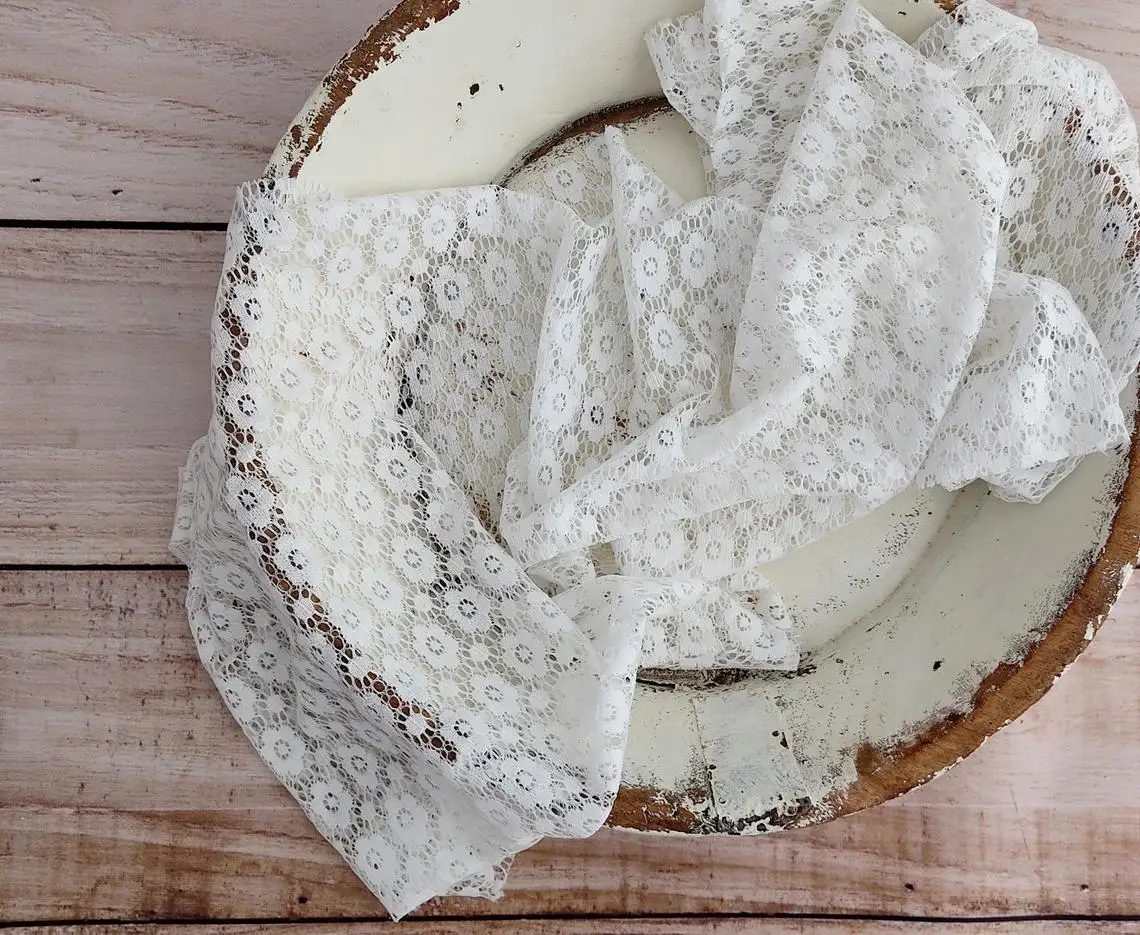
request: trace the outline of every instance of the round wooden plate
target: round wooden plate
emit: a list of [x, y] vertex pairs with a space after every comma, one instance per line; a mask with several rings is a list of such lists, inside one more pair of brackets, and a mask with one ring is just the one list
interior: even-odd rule
[[[743, 833], [806, 825], [864, 809], [913, 788], [952, 765], [1038, 700], [1087, 645], [1126, 582], [1140, 550], [1140, 451], [1091, 458], [1040, 506], [1002, 504], [979, 485], [956, 494], [911, 490], [867, 518], [773, 565], [769, 578], [791, 602], [808, 659], [796, 676], [644, 673], [636, 695], [623, 784], [609, 823], [637, 830]], [[274, 153], [268, 174], [295, 177], [348, 196], [510, 180], [516, 172], [540, 171], [571, 155], [583, 136], [613, 122], [623, 122], [634, 149], [684, 195], [699, 196], [700, 172], [688, 127], [654, 100], [661, 93], [641, 36], [655, 21], [692, 9], [693, 0], [627, 0], [617, 16], [610, 0], [406, 0], [365, 36], [325, 78]], [[904, 38], [912, 39], [944, 12], [935, 0], [865, 0], [872, 11]], [[773, 767], [792, 754], [799, 768], [795, 777]]]

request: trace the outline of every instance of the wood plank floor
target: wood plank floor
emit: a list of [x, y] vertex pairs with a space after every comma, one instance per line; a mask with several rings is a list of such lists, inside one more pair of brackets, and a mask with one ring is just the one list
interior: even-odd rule
[[[0, 924], [13, 932], [70, 935], [190, 935], [194, 932], [362, 935], [385, 926], [382, 910], [259, 763], [196, 660], [182, 605], [186, 578], [167, 551], [177, 469], [209, 416], [208, 327], [233, 187], [259, 172], [272, 146], [321, 74], [389, 4], [389, 0], [265, 0], [257, 5], [239, 0], [0, 0]], [[447, 898], [430, 903], [406, 926], [429, 935], [532, 933], [887, 935], [896, 932], [1140, 932], [1140, 587], [1132, 586], [1090, 649], [1046, 699], [949, 774], [886, 806], [817, 828], [754, 839], [694, 839], [604, 831], [585, 842], [545, 842], [518, 858], [505, 898], [495, 903]], [[1009, 0], [1007, 5], [1037, 22], [1045, 39], [1105, 62], [1135, 105], [1140, 105], [1140, 4], [1135, 0]]]
[[[357, 918], [377, 915], [380, 907], [318, 836], [252, 752], [198, 663], [182, 610], [184, 573], [173, 571], [18, 571], [0, 572], [0, 605], [6, 609], [0, 644], [0, 750], [6, 751], [0, 785], [0, 904], [12, 919]], [[893, 803], [828, 825], [764, 838], [711, 839], [604, 832], [585, 842], [547, 842], [519, 857], [505, 898], [497, 903], [452, 899], [430, 904], [423, 914], [476, 915], [735, 913], [838, 913], [938, 917], [1046, 914], [1140, 916], [1140, 807], [1134, 778], [1140, 774], [1140, 627], [1140, 590], [1130, 590], [1088, 652], [1045, 700], [951, 773]]]

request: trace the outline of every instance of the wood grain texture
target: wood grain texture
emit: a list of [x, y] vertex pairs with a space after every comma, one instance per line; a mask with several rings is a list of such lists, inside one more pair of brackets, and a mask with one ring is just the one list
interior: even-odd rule
[[[945, 922], [883, 921], [875, 920], [665, 917], [636, 919], [618, 918], [543, 920], [479, 920], [457, 921], [412, 920], [403, 923], [400, 930], [423, 935], [755, 935], [899, 935], [912, 932], [945, 932], [948, 928], [958, 935], [1075, 935], [1091, 931], [1097, 935], [1135, 935], [1140, 932], [1140, 923], [1123, 921], [1054, 921], [976, 922], [955, 923], [951, 928]], [[219, 924], [209, 926], [208, 932], [222, 935], [391, 935], [394, 926], [388, 922], [341, 923]], [[153, 924], [86, 924], [36, 927], [17, 927], [5, 930], [11, 935], [204, 935], [201, 925]]]
[[[184, 577], [176, 572], [0, 572], [0, 918], [8, 921], [373, 917], [382, 910], [261, 765], [229, 717], [196, 658], [182, 607]], [[1140, 811], [1135, 777], [1140, 774], [1140, 692], [1140, 589], [1131, 590], [1094, 644], [1050, 696], [952, 773], [892, 804], [823, 826], [761, 838], [676, 837], [605, 831], [584, 842], [547, 842], [520, 856], [502, 901], [440, 900], [427, 905], [422, 915], [616, 915], [702, 913], [835, 913], [940, 917], [1037, 914], [1140, 915]]]
[[0, 476], [0, 564], [57, 563], [173, 563], [168, 551], [178, 470], [192, 441], [205, 430], [210, 409], [209, 324], [225, 235], [194, 232], [0, 229]]
[[[253, 755], [197, 662], [182, 608], [184, 577], [174, 572], [0, 572], [0, 920], [368, 918], [382, 910]], [[480, 932], [564, 933], [890, 933], [945, 926], [850, 921], [607, 917], [654, 913], [839, 913], [929, 916], [1140, 915], [1140, 747], [1140, 592], [1131, 591], [1105, 630], [1053, 694], [950, 774], [894, 803], [829, 825], [764, 839], [696, 839], [603, 832], [586, 842], [547, 842], [520, 857], [504, 901], [436, 900], [411, 927], [432, 935], [467, 935], [474, 923], [430, 921], [431, 915], [597, 915], [593, 920], [480, 921]], [[5, 0], [0, 12], [0, 219], [223, 222], [236, 184], [259, 173], [275, 143], [317, 81], [391, 0], [343, 0], [339, 3], [139, 0]], [[209, 415], [208, 328], [223, 236], [182, 232], [0, 229], [0, 564], [165, 563], [177, 468]], [[1038, 23], [1044, 39], [1105, 62], [1134, 105], [1140, 104], [1140, 24], [1134, 0], [1009, 0], [1004, 4]], [[68, 926], [22, 930], [70, 935], [190, 935], [201, 932], [363, 935], [386, 924]], [[961, 932], [1140, 932], [1133, 922], [954, 924]]]
[[321, 77], [374, 21], [393, 5], [393, 0], [346, 0], [323, 2], [217, 0], [133, 2], [129, 0], [8, 0], [0, 5], [0, 31], [3, 67], [0, 71], [0, 218], [226, 221], [236, 185], [260, 174], [273, 147]]
[[[319, 80], [375, 19], [392, 6], [392, 0], [344, 0], [340, 3], [269, 0], [256, 4], [234, 0], [154, 0], [146, 3], [129, 0], [8, 0], [0, 5], [0, 111], [4, 129], [0, 137], [0, 218], [92, 219], [215, 222], [227, 220], [235, 185], [260, 174], [272, 149]], [[1134, 106], [1140, 106], [1140, 27], [1133, 0], [1104, 0], [1080, 5], [1063, 0], [1004, 0], [1004, 5], [1034, 20], [1046, 40], [1106, 63]]]

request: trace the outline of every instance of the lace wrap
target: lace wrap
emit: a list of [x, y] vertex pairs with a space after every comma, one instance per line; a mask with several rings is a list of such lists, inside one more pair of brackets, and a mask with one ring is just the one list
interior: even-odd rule
[[958, 487], [981, 478], [1007, 499], [1040, 500], [1087, 454], [1120, 444], [1127, 436], [1117, 397], [1140, 357], [1136, 132], [1121, 96], [1098, 67], [1038, 45], [1032, 26], [979, 0], [971, 0], [908, 47], [856, 3], [827, 0], [711, 0], [705, 11], [662, 24], [647, 37], [666, 95], [703, 140], [709, 195], [686, 203], [633, 155], [617, 129], [522, 172], [509, 190], [489, 186], [348, 199], [266, 179], [243, 187], [235, 208], [213, 326], [214, 419], [185, 466], [172, 549], [190, 566], [189, 617], [204, 663], [251, 742], [317, 826], [395, 916], [440, 893], [497, 894], [511, 856], [545, 836], [586, 837], [604, 822], [618, 787], [638, 666], [794, 669], [798, 657], [785, 608], [764, 577], [763, 565], [871, 511], [912, 484]]

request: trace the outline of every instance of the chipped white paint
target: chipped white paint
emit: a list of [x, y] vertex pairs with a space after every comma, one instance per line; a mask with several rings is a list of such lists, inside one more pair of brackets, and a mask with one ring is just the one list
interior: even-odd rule
[[691, 692], [703, 757], [708, 773], [708, 783], [717, 812], [717, 830], [739, 832], [767, 830], [778, 827], [814, 801], [818, 801], [826, 790], [820, 787], [817, 776], [806, 776], [792, 745], [794, 740], [775, 700], [776, 693], [760, 679], [742, 683], [733, 691]]
[[662, 739], [670, 736], [697, 737], [696, 715], [692, 702], [692, 693], [638, 684], [635, 695], [623, 779], [628, 785], [687, 791], [705, 779], [706, 769], [701, 750], [688, 743], [661, 743]]
[[[909, 491], [867, 518], [773, 565], [769, 577], [793, 606], [812, 667], [798, 677], [759, 677], [717, 690], [669, 690], [638, 686], [624, 777], [626, 785], [659, 788], [685, 801], [707, 830], [757, 831], [769, 826], [764, 813], [790, 814], [797, 800], [845, 787], [856, 778], [852, 751], [867, 743], [883, 746], [906, 741], [942, 714], [966, 710], [983, 679], [1002, 662], [1017, 662], [1052, 622], [1104, 544], [1125, 473], [1125, 457], [1092, 457], [1040, 506], [1011, 505], [989, 496], [980, 484], [955, 495], [940, 491]], [[408, 37], [393, 60], [357, 86], [301, 169], [300, 180], [351, 195], [491, 181], [500, 177], [536, 142], [599, 107], [660, 93], [640, 35], [649, 24], [698, 5], [691, 0], [627, 0], [618, 16], [609, 0], [468, 0], [443, 21]], [[686, 129], [674, 115], [631, 126], [635, 149], [687, 197], [701, 192], [700, 163]], [[878, 17], [911, 39], [942, 14], [931, 0], [865, 0]], [[688, 790], [709, 785], [714, 800], [687, 797]], [[283, 143], [274, 157], [276, 169], [288, 163], [289, 146]], [[319, 90], [302, 119], [325, 100]]]
[[332, 118], [319, 150], [307, 159], [302, 173], [348, 195], [482, 183], [497, 178], [525, 149], [577, 117], [606, 106], [661, 93], [655, 72], [641, 37], [656, 21], [694, 8], [693, 0], [625, 0], [616, 16], [611, 0], [575, 0], [571, 4], [546, 0], [461, 0], [458, 10], [427, 29], [411, 34], [393, 61], [359, 85]]

